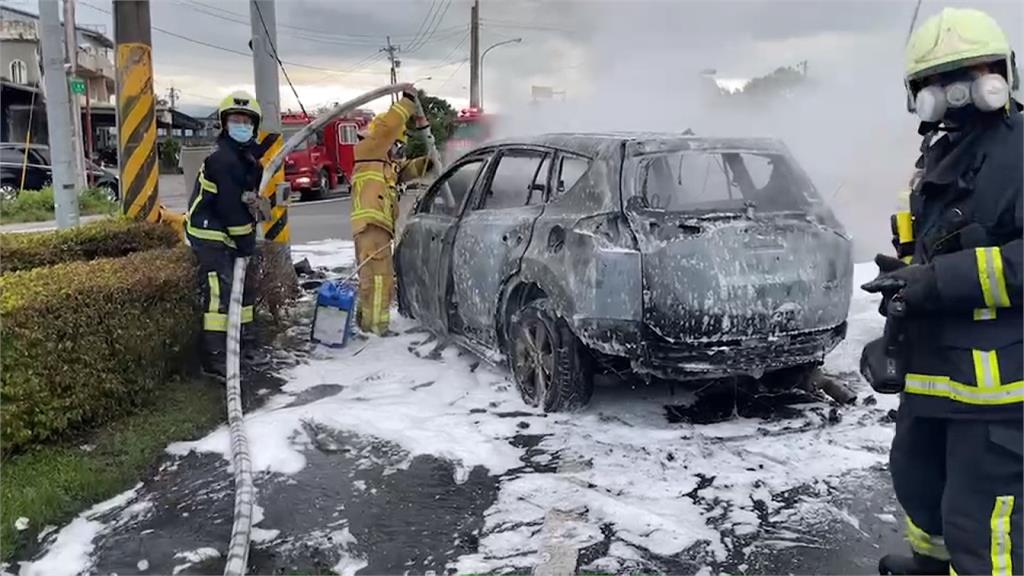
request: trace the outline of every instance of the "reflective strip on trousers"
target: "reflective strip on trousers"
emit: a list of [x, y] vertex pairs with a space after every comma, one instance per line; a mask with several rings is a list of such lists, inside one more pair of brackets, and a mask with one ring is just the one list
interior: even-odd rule
[[905, 383], [905, 393], [915, 394], [945, 398], [972, 405], [1003, 405], [1024, 402], [1024, 381], [1013, 382], [992, 388], [985, 388], [967, 385], [954, 381], [947, 377], [911, 373], [906, 376]]
[[241, 313], [241, 323], [248, 323], [253, 321], [254, 317], [254, 306], [251, 305], [247, 306], [243, 306]]
[[385, 313], [382, 309], [383, 305], [383, 276], [379, 275], [373, 276], [374, 289], [371, 322], [374, 329], [378, 329], [382, 322], [387, 323], [389, 319], [387, 318]]
[[952, 561], [950, 564], [949, 571], [949, 575], [952, 576], [958, 576], [958, 574], [953, 566]]
[[913, 550], [918, 553], [929, 557], [941, 560], [948, 561], [950, 557], [942, 536], [934, 536], [929, 534], [917, 526], [908, 515], [906, 518], [906, 525], [907, 537]]
[[220, 291], [219, 278], [216, 272], [212, 271], [208, 273], [209, 297], [208, 312], [213, 313], [217, 313], [219, 310]]
[[987, 248], [976, 248], [976, 255], [979, 279], [986, 307], [990, 308], [999, 307], [1009, 307], [1010, 303], [1006, 286], [1001, 251], [997, 246]]
[[978, 308], [973, 311], [973, 318], [975, 321], [988, 320], [992, 320], [996, 319], [997, 315], [997, 308]]
[[976, 382], [979, 387], [988, 389], [997, 388], [1001, 385], [997, 351], [992, 351], [972, 350], [973, 361], [975, 372]]
[[1012, 547], [1011, 530], [1011, 519], [1014, 503], [1014, 496], [998, 496], [995, 502], [990, 521], [991, 539], [991, 552], [992, 572], [993, 576], [1013, 575], [1011, 551]]

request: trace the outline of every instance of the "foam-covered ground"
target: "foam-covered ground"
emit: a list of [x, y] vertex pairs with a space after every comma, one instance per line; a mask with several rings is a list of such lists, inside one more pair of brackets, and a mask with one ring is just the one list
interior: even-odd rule
[[[320, 441], [336, 431], [396, 446], [401, 457], [387, 465], [400, 469], [422, 455], [452, 462], [452, 483], [461, 485], [478, 466], [497, 479], [497, 495], [485, 513], [475, 549], [448, 559], [448, 567], [467, 572], [530, 568], [551, 557], [550, 549], [586, 551], [580, 564], [589, 569], [616, 572], [660, 566], [657, 559], [676, 558], [694, 570], [715, 571], [755, 555], [807, 545], [800, 532], [825, 520], [851, 524], [848, 509], [835, 501], [833, 488], [847, 479], [884, 466], [893, 431], [884, 414], [897, 405], [892, 396], [835, 410], [823, 401], [799, 405], [785, 418], [737, 418], [711, 425], [671, 423], [664, 406], [680, 403], [680, 395], [661, 387], [602, 386], [589, 407], [580, 414], [546, 415], [523, 405], [507, 373], [450, 348], [428, 358], [436, 343], [396, 314], [398, 336], [357, 341], [343, 350], [314, 349], [309, 360], [280, 374], [288, 383], [261, 408], [248, 415], [246, 426], [260, 483], [269, 484], [303, 476]], [[21, 563], [20, 574], [74, 575], [96, 566], [95, 544], [146, 509], [137, 488], [92, 509], [46, 538], [46, 547], [35, 561]], [[326, 542], [336, 573], [351, 574], [364, 567], [372, 553], [349, 532], [343, 514], [328, 521], [311, 516], [302, 534], [259, 523], [257, 549], [282, 549], [304, 540]], [[870, 391], [856, 374], [861, 346], [882, 331], [876, 300], [856, 290], [851, 307], [847, 339], [826, 359], [825, 371], [852, 384], [863, 399]], [[332, 270], [352, 266], [353, 250], [350, 242], [328, 241], [293, 247], [294, 257]], [[229, 466], [227, 429], [223, 426], [198, 441], [173, 444], [166, 449], [171, 460], [191, 454], [219, 456], [225, 469]], [[181, 569], [222, 553], [227, 541], [176, 552], [178, 559], [149, 557], [146, 564]], [[855, 286], [874, 276], [874, 265], [858, 265]]]

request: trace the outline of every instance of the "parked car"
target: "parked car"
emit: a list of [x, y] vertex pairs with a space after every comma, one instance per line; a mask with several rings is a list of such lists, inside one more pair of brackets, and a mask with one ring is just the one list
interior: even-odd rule
[[852, 278], [851, 242], [806, 175], [781, 142], [768, 139], [718, 139], [673, 135], [610, 135], [558, 134], [485, 145], [458, 159], [422, 196], [401, 235], [395, 254], [400, 311], [484, 358], [507, 360], [523, 400], [548, 412], [579, 408], [590, 399], [594, 370], [619, 365], [643, 375], [681, 381], [743, 375], [756, 377], [783, 370], [794, 373], [812, 370], [845, 336]]
[[[0, 144], [0, 193], [6, 199], [14, 199], [22, 189], [37, 190], [49, 185], [52, 181], [52, 171], [48, 146], [41, 145], [28, 145], [27, 159], [25, 143], [4, 142]], [[94, 187], [105, 190], [112, 200], [117, 200], [119, 191], [117, 171], [104, 168], [87, 159], [87, 167]], [[22, 186], [22, 174], [24, 168], [24, 186]]]

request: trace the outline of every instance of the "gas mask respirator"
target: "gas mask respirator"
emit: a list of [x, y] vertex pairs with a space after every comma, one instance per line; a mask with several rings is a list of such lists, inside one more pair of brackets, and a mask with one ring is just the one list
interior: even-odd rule
[[972, 104], [980, 112], [992, 112], [1005, 107], [1009, 100], [1009, 84], [1000, 74], [988, 73], [943, 84], [932, 84], [922, 89], [917, 93], [915, 103], [916, 112], [924, 122], [937, 122], [946, 117], [949, 111], [962, 109]]

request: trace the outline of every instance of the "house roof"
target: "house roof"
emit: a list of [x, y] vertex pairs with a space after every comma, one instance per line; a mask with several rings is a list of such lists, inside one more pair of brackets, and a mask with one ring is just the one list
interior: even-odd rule
[[[75, 27], [77, 32], [93, 40], [107, 48], [113, 48], [114, 44], [112, 40], [100, 31], [79, 25]], [[0, 5], [0, 17], [5, 18], [10, 14], [16, 15], [25, 19], [38, 20], [38, 14], [33, 13], [6, 5]]]

